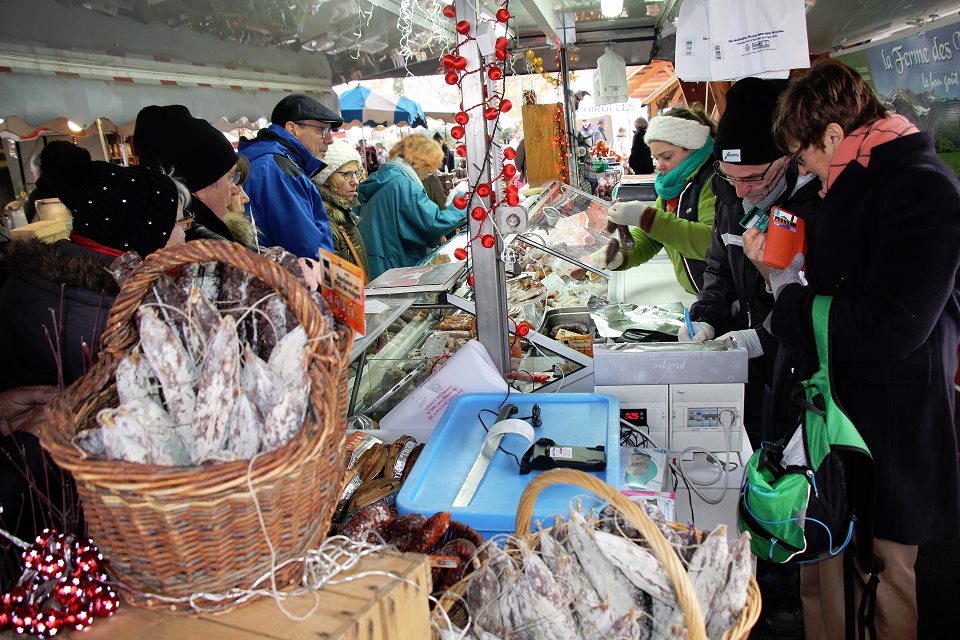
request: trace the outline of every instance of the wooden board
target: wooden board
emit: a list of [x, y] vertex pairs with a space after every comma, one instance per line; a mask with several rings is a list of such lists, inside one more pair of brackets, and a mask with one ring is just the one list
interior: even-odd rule
[[[555, 119], [559, 104], [524, 104], [522, 108], [525, 156], [528, 183], [533, 186], [539, 186], [551, 180], [562, 180], [559, 167], [567, 162], [567, 158], [560, 158], [554, 139], [559, 133]], [[561, 113], [560, 131], [563, 131], [563, 117]]]
[[[351, 571], [339, 576], [361, 576], [348, 582], [330, 585], [316, 593], [318, 606], [310, 617], [300, 623], [287, 619], [272, 598], [262, 598], [221, 614], [187, 615], [152, 609], [139, 609], [124, 603], [113, 618], [99, 620], [81, 635], [86, 640], [101, 640], [121, 638], [137, 638], [141, 640], [159, 640], [193, 638], [208, 640], [253, 640], [257, 638], [292, 640], [420, 640], [430, 637], [428, 594], [432, 587], [428, 556], [386, 552], [377, 556], [366, 557]], [[286, 599], [283, 607], [296, 616], [305, 615], [314, 605], [314, 595], [308, 594]], [[393, 573], [397, 578], [386, 576], [384, 572]]]

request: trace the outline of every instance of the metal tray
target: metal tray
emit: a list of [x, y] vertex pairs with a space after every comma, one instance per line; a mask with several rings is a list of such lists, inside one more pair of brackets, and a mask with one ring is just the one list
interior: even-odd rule
[[581, 323], [587, 326], [595, 340], [597, 336], [597, 329], [595, 323], [586, 307], [559, 307], [550, 309], [545, 314], [544, 321], [540, 332], [549, 337], [553, 329], [559, 325], [570, 323]]

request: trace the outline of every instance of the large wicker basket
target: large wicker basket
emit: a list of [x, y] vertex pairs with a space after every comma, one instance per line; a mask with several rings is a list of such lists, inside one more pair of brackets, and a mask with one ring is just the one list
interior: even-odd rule
[[[232, 588], [245, 588], [272, 568], [271, 543], [277, 564], [300, 556], [327, 533], [337, 498], [336, 492], [344, 456], [346, 391], [344, 371], [354, 333], [347, 328], [330, 328], [304, 286], [279, 265], [238, 245], [221, 241], [196, 241], [151, 254], [124, 284], [110, 313], [97, 364], [82, 378], [54, 398], [47, 410], [49, 425], [40, 438], [56, 463], [74, 476], [91, 535], [109, 561], [110, 574], [124, 590], [128, 600], [142, 606], [171, 606], [188, 609], [184, 598], [196, 593], [220, 593]], [[185, 264], [215, 261], [245, 270], [280, 294], [307, 332], [309, 354], [310, 402], [300, 433], [283, 447], [258, 456], [249, 474], [247, 461], [172, 468], [125, 462], [88, 454], [74, 443], [76, 433], [96, 425], [95, 416], [100, 409], [118, 405], [114, 375], [119, 360], [138, 340], [135, 312], [151, 285], [160, 275]], [[276, 575], [285, 584], [294, 577], [299, 563], [289, 563]], [[250, 487], [255, 491], [264, 523], [262, 529]]]
[[[674, 588], [680, 608], [686, 622], [688, 640], [707, 640], [704, 618], [688, 575], [679, 558], [658, 528], [642, 509], [612, 487], [593, 476], [579, 471], [563, 469], [555, 469], [534, 477], [522, 494], [516, 517], [516, 536], [527, 541], [530, 548], [539, 549], [538, 532], [530, 533], [534, 505], [537, 497], [542, 490], [554, 484], [566, 484], [578, 486], [590, 491], [612, 505], [645, 538], [652, 552], [664, 567]], [[759, 586], [752, 576], [748, 584], [747, 603], [735, 625], [726, 631], [722, 640], [741, 640], [746, 638], [759, 617], [761, 605]], [[469, 576], [459, 582], [440, 598], [439, 603], [454, 623], [465, 624], [467, 617], [462, 609]], [[442, 617], [435, 613], [435, 620], [443, 625]]]

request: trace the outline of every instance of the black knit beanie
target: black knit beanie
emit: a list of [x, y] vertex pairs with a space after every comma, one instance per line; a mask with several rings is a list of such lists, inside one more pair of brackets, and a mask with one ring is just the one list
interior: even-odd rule
[[744, 165], [760, 165], [769, 163], [785, 155], [774, 144], [772, 134], [772, 121], [778, 98], [787, 85], [787, 81], [771, 80], [749, 77], [738, 81], [726, 92], [726, 107], [718, 124], [714, 148], [715, 157], [720, 161]]
[[177, 218], [178, 195], [176, 186], [172, 179], [160, 172], [139, 166], [124, 167], [101, 161], [92, 161], [85, 150], [70, 144], [77, 151], [72, 151], [56, 143], [51, 143], [40, 154], [40, 168], [43, 176], [63, 204], [73, 213], [73, 232], [108, 247], [122, 251], [133, 250], [144, 257], [166, 245]]
[[194, 117], [184, 105], [169, 105], [165, 106], [148, 106], [140, 111], [136, 120], [133, 143], [141, 165], [165, 170], [184, 180], [190, 192], [194, 193], [214, 183], [230, 171], [235, 164], [237, 155], [231, 144], [222, 133], [204, 119]]

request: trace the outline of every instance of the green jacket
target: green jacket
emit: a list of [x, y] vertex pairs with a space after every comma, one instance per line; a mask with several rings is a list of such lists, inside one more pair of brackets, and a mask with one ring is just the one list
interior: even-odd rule
[[711, 180], [714, 174], [712, 157], [706, 160], [690, 177], [687, 185], [682, 193], [675, 212], [667, 212], [665, 203], [659, 196], [654, 205], [656, 212], [649, 233], [638, 227], [630, 228], [634, 241], [634, 247], [619, 270], [632, 268], [648, 261], [664, 248], [673, 263], [678, 282], [686, 291], [696, 295], [703, 286], [703, 274], [706, 267], [705, 258], [707, 250], [711, 243], [715, 206]]
[[355, 197], [353, 201], [346, 200], [322, 184], [318, 188], [328, 215], [335, 254], [344, 259], [354, 264], [358, 264], [354, 252], [350, 250], [351, 244], [359, 259], [359, 264], [369, 280], [369, 269], [367, 253], [357, 224], [359, 220], [353, 212], [353, 208], [359, 206], [359, 202]]

